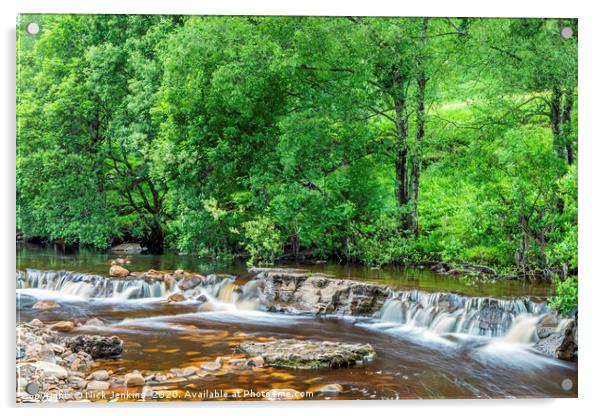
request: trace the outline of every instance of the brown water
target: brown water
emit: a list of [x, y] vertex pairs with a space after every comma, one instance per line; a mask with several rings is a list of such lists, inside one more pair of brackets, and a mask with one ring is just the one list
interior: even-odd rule
[[[319, 265], [293, 264], [286, 264], [291, 267], [299, 267], [313, 271], [330, 274], [334, 277], [385, 284], [395, 289], [418, 289], [426, 291], [443, 291], [474, 296], [513, 297], [519, 296], [546, 297], [553, 294], [553, 287], [548, 284], [535, 284], [518, 280], [478, 280], [456, 276], [441, 275], [426, 269], [395, 267], [385, 267], [381, 269], [373, 269], [365, 266], [334, 263], [328, 263]], [[113, 254], [82, 250], [75, 254], [64, 254], [59, 248], [46, 248], [20, 243], [17, 247], [17, 269], [65, 270], [106, 275], [111, 261], [119, 256]], [[133, 271], [182, 269], [188, 271], [204, 273], [226, 273], [241, 276], [247, 274], [247, 265], [242, 261], [214, 261], [190, 255], [180, 255], [170, 253], [162, 255], [131, 255], [127, 258], [132, 262], [125, 267]]]
[[[160, 300], [129, 301], [65, 298], [60, 301], [65, 307], [52, 311], [33, 311], [31, 306], [35, 299], [26, 294], [20, 298], [18, 320], [27, 321], [35, 317], [47, 323], [65, 319], [83, 321], [91, 317], [100, 317], [109, 321], [106, 328], [80, 327], [77, 332], [120, 336], [125, 342], [125, 352], [119, 360], [102, 360], [100, 368], [110, 368], [120, 375], [133, 370], [165, 371], [176, 367], [181, 368], [221, 356], [235, 356], [234, 347], [241, 342], [289, 338], [370, 343], [377, 353], [375, 359], [355, 367], [319, 370], [297, 370], [256, 368], [220, 374], [192, 382], [169, 383], [160, 388], [177, 395], [178, 400], [194, 399], [190, 395], [206, 391], [263, 391], [275, 388], [291, 388], [304, 393], [317, 385], [335, 383], [343, 385], [343, 391], [337, 395], [314, 394], [313, 399], [373, 399], [577, 397], [577, 364], [542, 357], [530, 351], [529, 345], [506, 342], [500, 339], [453, 334], [438, 335], [423, 329], [402, 325], [381, 323], [369, 318], [356, 319], [289, 315], [235, 309], [217, 312], [198, 312], [198, 303], [168, 304]], [[530, 286], [516, 282], [492, 283], [466, 287], [460, 279], [438, 276], [426, 271], [390, 269], [378, 271], [334, 265], [314, 267], [340, 277], [379, 281], [391, 285], [393, 281], [402, 288], [412, 287], [436, 291], [446, 290], [472, 295], [507, 297], [530, 295], [545, 296], [551, 288]], [[116, 256], [91, 253], [66, 256], [44, 250], [20, 248], [17, 262], [18, 268], [57, 269], [76, 270], [91, 273], [106, 273], [108, 261]], [[210, 264], [193, 257], [167, 255], [163, 256], [133, 256], [130, 268], [134, 270], [182, 268], [204, 272], [223, 271], [235, 274], [246, 273], [242, 264]], [[561, 385], [569, 379], [573, 386], [566, 391]]]

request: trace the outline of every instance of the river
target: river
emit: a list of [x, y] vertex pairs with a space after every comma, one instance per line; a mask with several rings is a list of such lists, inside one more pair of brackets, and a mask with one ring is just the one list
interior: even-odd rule
[[[312, 399], [532, 398], [549, 397], [577, 397], [577, 363], [545, 357], [533, 351], [529, 324], [545, 311], [545, 298], [552, 293], [552, 287], [516, 281], [475, 282], [469, 279], [438, 275], [428, 270], [393, 268], [377, 270], [355, 266], [327, 264], [302, 267], [343, 278], [381, 283], [400, 291], [398, 297], [389, 301], [376, 317], [319, 316], [273, 313], [238, 302], [230, 287], [243, 287], [249, 279], [245, 264], [235, 262], [208, 262], [193, 256], [168, 255], [133, 255], [127, 269], [139, 271], [181, 269], [203, 273], [225, 273], [237, 276], [207, 289], [215, 298], [216, 308], [200, 309], [198, 302], [165, 303], [166, 288], [138, 283], [118, 284], [106, 278], [110, 263], [117, 255], [82, 251], [67, 255], [50, 248], [40, 248], [19, 244], [17, 251], [17, 269], [22, 271], [17, 297], [17, 321], [29, 321], [35, 317], [45, 322], [69, 320], [82, 322], [93, 317], [104, 319], [109, 324], [101, 327], [79, 326], [77, 333], [117, 335], [125, 341], [125, 351], [119, 359], [100, 360], [101, 367], [123, 374], [133, 370], [166, 371], [233, 354], [233, 347], [244, 341], [262, 341], [285, 338], [370, 343], [376, 352], [375, 359], [353, 367], [321, 370], [298, 370], [264, 367], [241, 372], [220, 374], [192, 382], [164, 383], [163, 391], [189, 392], [246, 390], [293, 389], [304, 392], [323, 384], [339, 384], [344, 388], [337, 394], [314, 393]], [[491, 298], [499, 300], [508, 322], [492, 333], [478, 332], [470, 323], [474, 307]], [[453, 315], [432, 312], [443, 297], [462, 306]], [[37, 299], [53, 299], [66, 307], [37, 312], [30, 307]], [[194, 400], [195, 394], [177, 398]]]

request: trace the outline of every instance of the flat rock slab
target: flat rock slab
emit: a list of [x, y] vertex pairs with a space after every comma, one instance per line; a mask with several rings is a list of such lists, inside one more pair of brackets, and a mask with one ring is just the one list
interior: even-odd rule
[[238, 345], [236, 349], [250, 357], [255, 357], [259, 356], [263, 358], [267, 366], [301, 369], [334, 368], [351, 366], [360, 361], [370, 359], [376, 353], [370, 344], [350, 344], [326, 341], [309, 341], [293, 339], [288, 339], [268, 342], [249, 342]]

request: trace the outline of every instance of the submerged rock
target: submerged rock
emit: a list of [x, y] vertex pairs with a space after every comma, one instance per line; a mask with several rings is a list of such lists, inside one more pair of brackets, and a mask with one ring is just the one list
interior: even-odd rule
[[122, 278], [127, 277], [130, 273], [128, 270], [121, 266], [117, 265], [112, 265], [109, 271], [109, 275], [112, 277]]
[[69, 321], [59, 321], [52, 325], [51, 326], [50, 328], [55, 331], [62, 332], [70, 332], [74, 329], [75, 325], [73, 322]]
[[343, 391], [343, 386], [340, 384], [332, 383], [334, 384], [329, 384], [313, 386], [308, 389], [309, 392], [316, 392], [328, 395], [329, 394], [337, 394]]
[[46, 310], [58, 308], [62, 306], [57, 303], [53, 301], [49, 300], [42, 300], [37, 302], [32, 306], [33, 309]]
[[145, 250], [140, 244], [136, 243], [124, 243], [116, 246], [112, 247], [111, 247], [110, 251], [114, 253], [137, 254], [138, 254]]
[[89, 326], [105, 326], [105, 322], [102, 320], [98, 318], [92, 318], [88, 320], [87, 320], [84, 325]]
[[282, 367], [300, 369], [334, 368], [351, 366], [357, 362], [374, 356], [375, 352], [370, 344], [350, 344], [326, 341], [311, 341], [291, 339], [266, 342], [253, 342], [243, 343], [237, 346], [237, 350], [245, 354], [249, 357], [262, 357], [266, 366]]
[[187, 300], [186, 296], [185, 296], [181, 293], [173, 293], [167, 298], [167, 302], [172, 303], [177, 302], [181, 302]]
[[200, 369], [208, 371], [216, 371], [222, 368], [222, 361], [221, 357], [218, 357], [215, 361], [203, 362], [200, 365]]
[[92, 336], [88, 335], [80, 335], [65, 340], [64, 345], [69, 349], [74, 352], [84, 351], [92, 356], [92, 358], [110, 358], [119, 356], [123, 351], [123, 341], [117, 336], [106, 337], [97, 335]]

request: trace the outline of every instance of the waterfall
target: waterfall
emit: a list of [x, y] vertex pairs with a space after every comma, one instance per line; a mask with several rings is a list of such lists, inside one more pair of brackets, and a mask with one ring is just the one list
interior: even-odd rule
[[114, 279], [98, 275], [67, 271], [45, 271], [29, 269], [23, 271], [17, 271], [17, 289], [34, 289], [55, 292], [60, 295], [64, 295], [87, 299], [93, 298], [123, 300], [159, 297], [165, 297], [168, 293], [164, 282], [159, 281], [145, 280], [141, 278], [131, 279]]
[[388, 299], [375, 317], [384, 322], [395, 323], [426, 328], [437, 333], [461, 333], [494, 337], [506, 336], [510, 340], [518, 342], [528, 342], [534, 339], [537, 317], [548, 311], [545, 304], [532, 301], [528, 298], [500, 299], [485, 297], [471, 297], [441, 292], [432, 293], [415, 290], [397, 292]]

